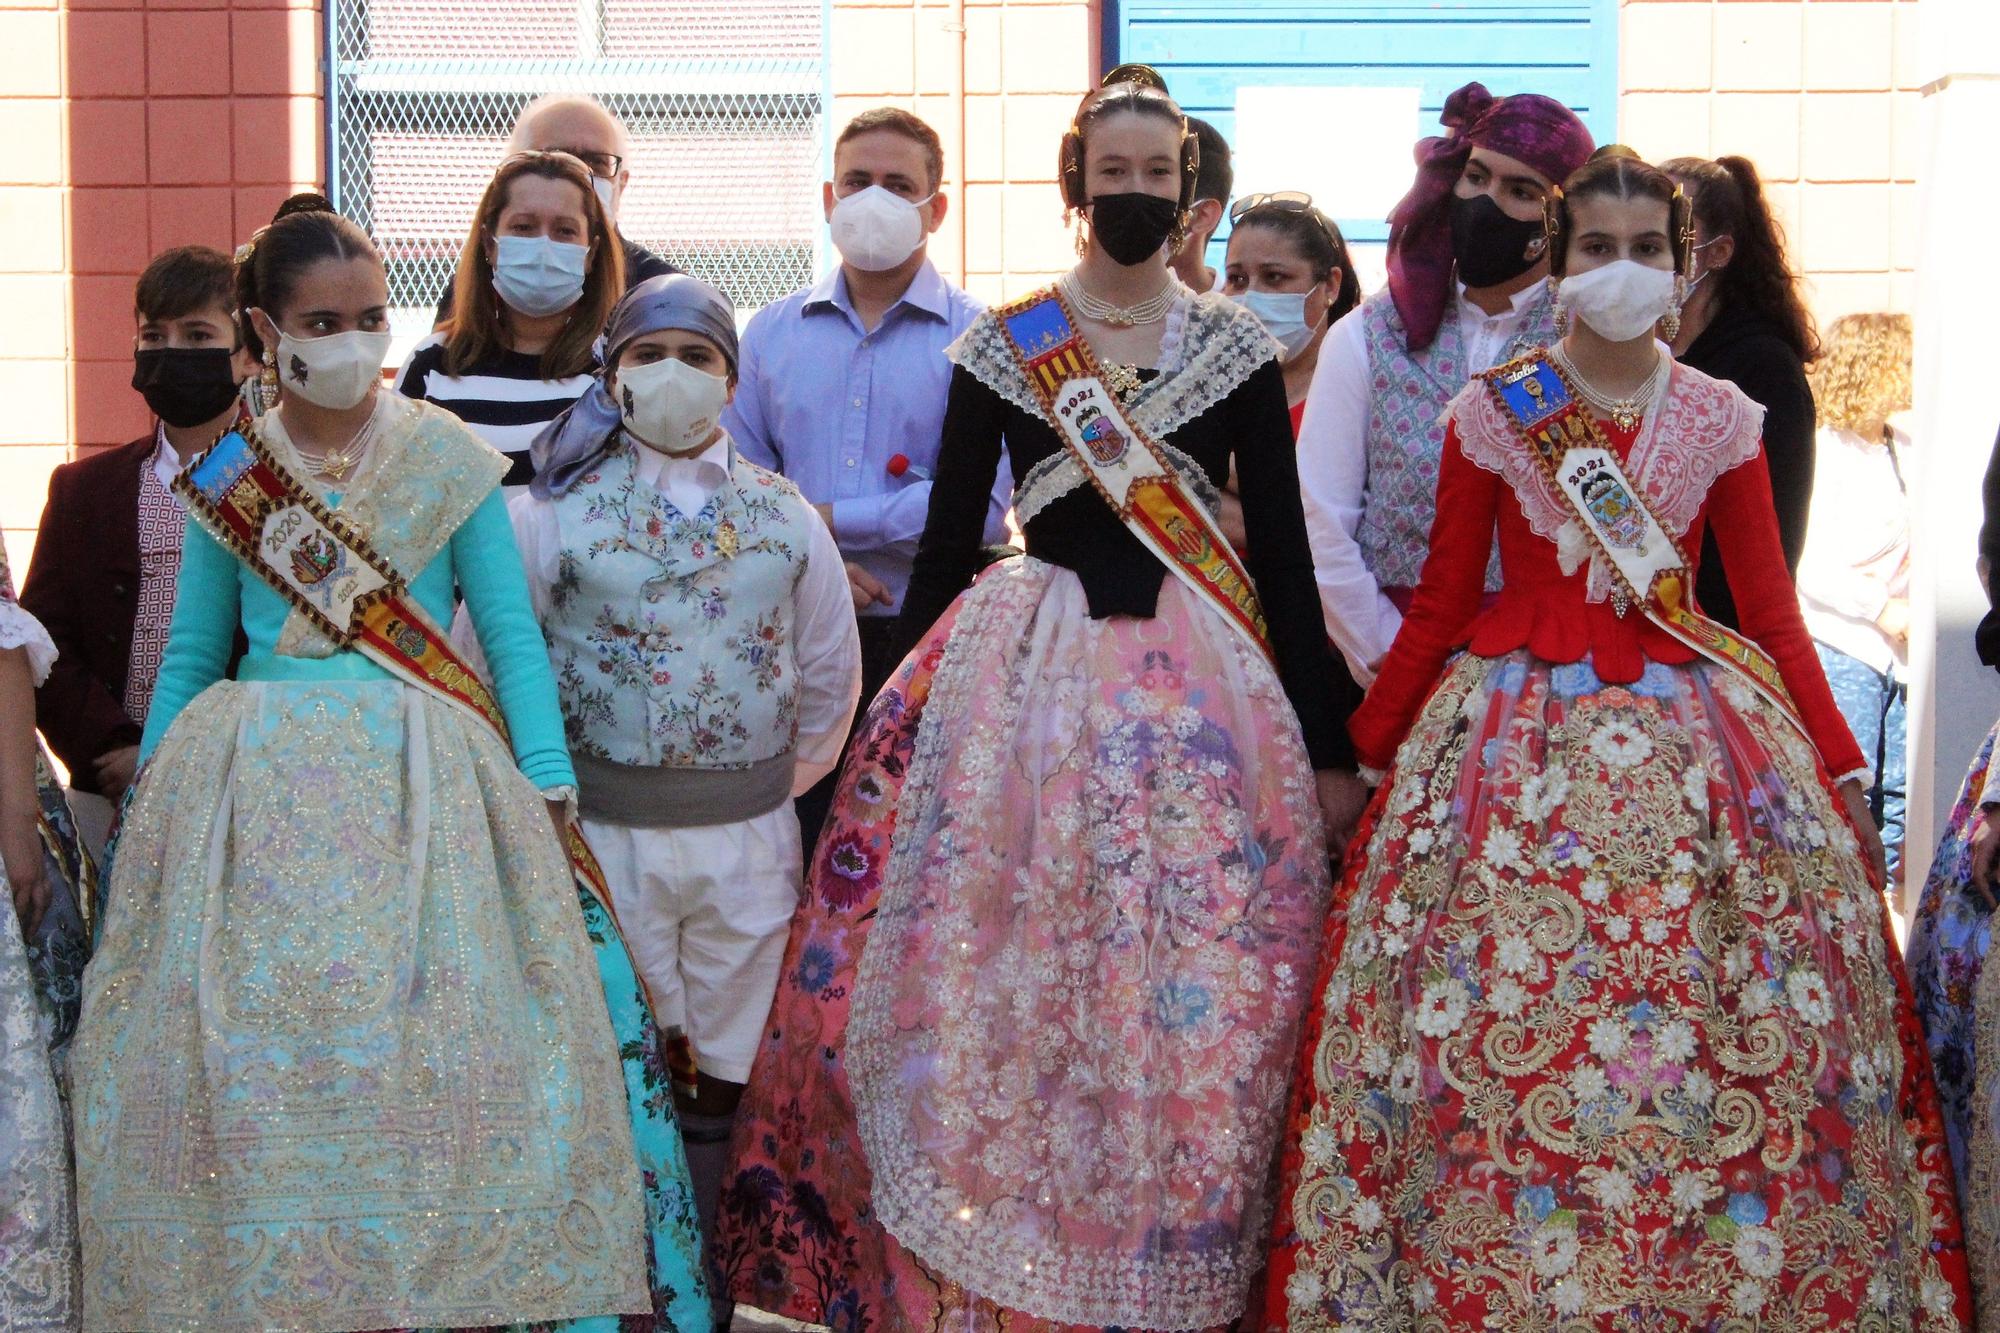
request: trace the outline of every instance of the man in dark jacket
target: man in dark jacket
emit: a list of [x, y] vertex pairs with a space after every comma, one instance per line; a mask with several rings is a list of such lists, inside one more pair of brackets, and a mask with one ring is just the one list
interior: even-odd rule
[[56, 468], [52, 475], [33, 560], [19, 600], [47, 628], [60, 654], [37, 695], [37, 725], [71, 775], [72, 788], [116, 801], [133, 780], [141, 733], [171, 622], [185, 518], [180, 499], [170, 488], [179, 471], [221, 434], [238, 415], [238, 385], [258, 370], [255, 360], [241, 347], [233, 317], [233, 266], [228, 256], [208, 247], [188, 246], [167, 251], [153, 260], [136, 284], [135, 385], [157, 417], [153, 429], [135, 441]]

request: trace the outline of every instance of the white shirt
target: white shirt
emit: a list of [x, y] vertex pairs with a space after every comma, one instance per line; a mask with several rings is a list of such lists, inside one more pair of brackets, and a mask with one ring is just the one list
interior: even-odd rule
[[182, 463], [177, 451], [167, 437], [163, 422], [156, 422], [156, 447], [151, 460], [154, 475], [179, 507], [185, 507], [181, 498], [172, 486], [181, 471]]
[[[1891, 600], [1909, 596], [1910, 512], [1890, 451], [1883, 443], [1842, 429], [1823, 428], [1818, 431], [1808, 531], [1796, 578], [1802, 615], [1812, 638], [1887, 675], [1905, 664], [1905, 655], [1875, 623]], [[1911, 437], [1899, 430], [1893, 432], [1898, 456], [1907, 470]]]
[[[795, 590], [794, 648], [799, 688], [793, 795], [801, 795], [837, 766], [860, 693], [861, 656], [853, 604], [843, 558], [825, 522], [813, 510], [807, 567]], [[698, 513], [716, 489], [729, 480], [730, 439], [725, 431], [709, 446], [691, 456], [676, 458], [638, 446], [634, 466], [639, 478], [651, 483], [683, 514]], [[537, 620], [548, 617], [561, 543], [554, 505], [524, 490], [507, 501]], [[462, 608], [453, 630], [453, 643], [468, 657], [478, 652], [477, 642]]]
[[[1367, 438], [1371, 379], [1362, 303], [1335, 324], [1324, 341], [1306, 402], [1297, 448], [1304, 511], [1326, 626], [1358, 684], [1368, 685], [1399, 630], [1402, 616], [1380, 589], [1365, 563], [1357, 539], [1367, 475]], [[1528, 312], [1542, 294], [1540, 284], [1532, 284], [1511, 296], [1508, 310], [1492, 316], [1465, 298], [1464, 285], [1458, 285], [1455, 309], [1471, 373], [1486, 369], [1507, 358], [1525, 326]]]

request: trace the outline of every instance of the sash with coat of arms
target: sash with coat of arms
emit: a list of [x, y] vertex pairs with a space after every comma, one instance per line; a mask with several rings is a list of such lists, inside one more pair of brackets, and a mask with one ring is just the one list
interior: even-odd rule
[[[408, 590], [407, 581], [367, 540], [300, 482], [260, 436], [255, 423], [231, 427], [174, 482], [192, 517], [293, 607], [342, 648], [355, 650], [402, 681], [439, 699], [487, 725], [504, 744], [508, 741], [507, 725], [493, 693]], [[617, 923], [604, 873], [574, 820], [566, 822], [566, 851], [580, 889], [593, 897]], [[674, 1078], [691, 1093], [696, 1085], [692, 1049], [679, 1029], [660, 1028]]]
[[1613, 610], [1622, 618], [1637, 603], [1649, 620], [1678, 641], [1745, 679], [1804, 735], [1806, 727], [1790, 697], [1776, 663], [1754, 641], [1700, 613], [1691, 603], [1693, 581], [1688, 559], [1647, 502], [1644, 492], [1628, 478], [1614, 448], [1561, 369], [1543, 355], [1531, 354], [1484, 372], [1479, 377], [1537, 464], [1611, 569]]
[[999, 310], [995, 314], [1039, 404], [1100, 495], [1131, 531], [1169, 570], [1218, 610], [1226, 621], [1267, 657], [1271, 655], [1263, 614], [1249, 576], [1211, 514], [1192, 494], [1155, 442], [1125, 413], [1116, 396], [1103, 382], [1100, 365], [1062, 295], [1052, 287]]

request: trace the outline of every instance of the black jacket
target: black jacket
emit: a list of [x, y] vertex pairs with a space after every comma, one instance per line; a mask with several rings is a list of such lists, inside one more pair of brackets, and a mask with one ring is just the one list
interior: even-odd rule
[[[1729, 381], [1766, 409], [1763, 438], [1779, 530], [1788, 568], [1795, 573], [1805, 542], [1815, 463], [1816, 408], [1802, 362], [1769, 319], [1724, 307], [1681, 357], [1682, 362], [1717, 379]], [[1712, 530], [1704, 538], [1696, 585], [1697, 603], [1706, 614], [1734, 628], [1738, 621]]]
[[1981, 662], [2000, 669], [2000, 438], [1996, 438], [1995, 447], [1983, 480], [1983, 519], [1978, 542], [1979, 555], [1983, 563], [1985, 588], [1990, 608], [1975, 630], [1975, 641]]

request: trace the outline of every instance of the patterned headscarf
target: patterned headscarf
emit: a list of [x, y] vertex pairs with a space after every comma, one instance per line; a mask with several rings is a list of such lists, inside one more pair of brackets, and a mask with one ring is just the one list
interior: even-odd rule
[[1520, 160], [1552, 183], [1559, 183], [1584, 164], [1596, 146], [1589, 131], [1566, 105], [1536, 93], [1495, 99], [1482, 84], [1473, 81], [1449, 95], [1440, 118], [1448, 133], [1419, 141], [1413, 154], [1419, 170], [1413, 187], [1392, 211], [1387, 261], [1389, 289], [1413, 352], [1431, 345], [1449, 302], [1453, 270], [1449, 217], [1451, 192], [1475, 146]]
[[531, 493], [542, 500], [560, 496], [610, 450], [622, 417], [605, 384], [625, 346], [639, 336], [673, 329], [696, 333], [714, 342], [723, 353], [732, 377], [737, 371], [739, 349], [733, 304], [721, 290], [687, 274], [670, 274], [649, 279], [631, 288], [614, 308], [606, 330], [604, 364], [591, 388], [539, 433], [529, 448], [535, 474], [530, 484]]

